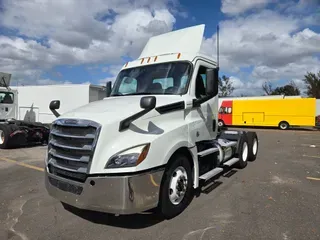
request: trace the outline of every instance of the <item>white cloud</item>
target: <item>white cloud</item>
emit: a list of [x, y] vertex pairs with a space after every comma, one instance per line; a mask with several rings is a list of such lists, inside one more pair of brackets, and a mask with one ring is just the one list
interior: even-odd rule
[[[52, 1], [46, 0], [3, 0], [0, 25], [9, 29], [16, 31], [25, 38], [0, 36], [0, 67], [1, 71], [12, 73], [12, 85], [18, 80], [25, 83], [61, 83], [65, 81], [40, 78], [42, 73], [58, 65], [90, 64], [89, 70], [101, 64], [112, 64], [107, 67], [103, 66], [101, 70], [106, 73], [106, 78], [98, 81], [103, 84], [109, 80], [114, 81], [117, 73], [122, 65], [121, 57], [127, 55], [131, 57], [137, 57], [149, 37], [172, 30], [176, 21], [175, 16], [187, 17], [187, 13], [181, 9], [178, 0], [94, 0], [90, 1], [78, 0]], [[233, 17], [220, 22], [220, 66], [223, 71], [231, 73], [231, 78], [236, 88], [234, 94], [256, 95], [260, 91], [262, 83], [267, 80], [275, 82], [280, 79], [293, 80], [301, 85], [300, 81], [306, 72], [319, 70], [320, 60], [315, 55], [320, 53], [320, 34], [308, 25], [319, 25], [319, 15], [312, 9], [317, 0], [300, 0], [297, 5], [293, 0], [283, 4], [273, 0], [238, 1], [232, 0], [222, 0], [221, 12]], [[216, 51], [215, 47], [216, 35], [203, 40], [202, 51], [216, 58]], [[271, 2], [277, 5], [276, 11], [262, 9]], [[239, 70], [244, 67], [252, 67], [254, 72], [245, 74]], [[247, 16], [243, 14], [249, 12], [253, 13]]]
[[[95, 0], [91, 2], [80, 0], [52, 1], [45, 0], [3, 0], [3, 9], [0, 24], [7, 28], [15, 30], [28, 38], [0, 36], [0, 66], [3, 71], [12, 73], [13, 80], [18, 78], [22, 81], [36, 82], [42, 72], [57, 65], [62, 65], [96, 63], [119, 64], [122, 56], [136, 57], [140, 52], [150, 36], [172, 30], [176, 18], [168, 10], [169, 0], [140, 0], [136, 1], [124, 0]], [[173, 0], [173, 5], [175, 6], [177, 0]]]
[[266, 66], [264, 65], [255, 67], [255, 68], [252, 73], [252, 76], [257, 79], [261, 79], [269, 81], [275, 81], [279, 79], [279, 78], [292, 80], [293, 79], [302, 79], [303, 77], [307, 72], [307, 71], [312, 72], [316, 72], [320, 71], [320, 61], [318, 58], [314, 57], [307, 57], [305, 58], [297, 59], [281, 67], [272, 67]]
[[48, 85], [63, 84], [70, 84], [73, 82], [69, 81], [63, 81], [48, 79], [38, 79], [40, 80], [36, 80], [36, 84], [39, 85]]
[[112, 76], [108, 77], [104, 78], [105, 79], [101, 79], [100, 78], [99, 83], [104, 85], [106, 82], [111, 81], [113, 83], [116, 79], [118, 73], [122, 67], [124, 65], [110, 65], [112, 66], [104, 67], [104, 71], [109, 73]]
[[222, 12], [229, 15], [235, 15], [247, 12], [248, 11], [254, 9], [258, 9], [262, 8], [268, 4], [269, 3], [273, 1], [274, 0], [222, 0], [221, 9]]
[[[252, 14], [246, 17], [240, 17], [220, 22], [220, 66], [222, 70], [237, 75], [243, 67], [253, 67], [253, 73], [247, 76], [248, 88], [255, 88], [260, 87], [265, 80], [274, 81], [285, 79], [289, 81], [295, 79], [302, 79], [307, 71], [319, 71], [320, 61], [318, 57], [320, 53], [320, 33], [315, 32], [308, 28], [301, 28], [304, 23], [301, 16], [295, 17], [294, 15], [286, 16], [270, 10], [264, 10], [259, 13]], [[213, 37], [203, 40], [202, 51], [216, 58], [216, 49], [214, 48], [216, 40], [216, 35], [211, 36]]]
[[234, 96], [256, 96], [263, 95], [264, 93], [261, 86], [262, 86], [263, 82], [262, 80], [256, 81], [252, 81], [245, 78], [242, 80], [239, 78], [234, 76], [230, 76], [230, 79], [234, 88], [234, 90], [231, 95]]

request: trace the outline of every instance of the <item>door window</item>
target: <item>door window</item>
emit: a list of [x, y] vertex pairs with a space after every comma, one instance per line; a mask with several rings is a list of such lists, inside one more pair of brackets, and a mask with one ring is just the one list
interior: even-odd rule
[[13, 93], [9, 92], [0, 92], [0, 103], [5, 104], [13, 104], [14, 102], [14, 97]]
[[206, 96], [206, 72], [207, 68], [203, 66], [199, 66], [198, 75], [197, 73], [196, 82], [196, 87], [195, 92], [196, 98], [201, 98], [205, 96]]

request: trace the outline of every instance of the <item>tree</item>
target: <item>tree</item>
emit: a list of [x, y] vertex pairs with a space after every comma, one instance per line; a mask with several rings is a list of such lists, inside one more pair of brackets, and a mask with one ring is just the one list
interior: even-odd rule
[[309, 97], [313, 97], [319, 99], [320, 97], [320, 70], [317, 74], [317, 76], [315, 73], [307, 72], [307, 74], [303, 80], [305, 83], [307, 88], [307, 92], [306, 92]]
[[288, 84], [283, 86], [277, 87], [274, 90], [271, 83], [269, 83], [265, 82], [262, 86], [262, 88], [268, 96], [269, 95], [279, 95], [292, 96], [296, 96], [301, 94], [299, 89], [293, 81], [292, 81]]
[[272, 88], [272, 84], [269, 82], [265, 82], [262, 86], [262, 88], [266, 94], [267, 95], [272, 95], [272, 90], [273, 92]]
[[221, 79], [219, 76], [219, 97], [223, 97], [230, 96], [234, 90], [233, 84], [232, 83], [229, 77], [227, 77], [223, 75]]

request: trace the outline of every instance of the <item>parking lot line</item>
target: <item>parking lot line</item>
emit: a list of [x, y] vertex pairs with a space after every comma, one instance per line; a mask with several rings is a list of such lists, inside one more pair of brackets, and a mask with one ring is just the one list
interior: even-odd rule
[[306, 155], [304, 153], [303, 157], [315, 158], [319, 158], [320, 160], [320, 156], [316, 156]]
[[320, 181], [320, 178], [308, 177], [306, 177], [307, 179], [312, 180]]
[[17, 165], [18, 165], [28, 168], [40, 171], [42, 171], [43, 173], [44, 169], [42, 168], [31, 165], [25, 163], [10, 159], [4, 157], [0, 157], [0, 160], [13, 163]]

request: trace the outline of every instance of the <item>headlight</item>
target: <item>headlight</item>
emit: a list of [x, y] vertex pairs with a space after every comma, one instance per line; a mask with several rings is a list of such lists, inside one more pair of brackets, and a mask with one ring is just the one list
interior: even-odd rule
[[110, 158], [105, 166], [105, 168], [112, 168], [131, 167], [136, 166], [140, 164], [146, 157], [148, 153], [150, 145], [151, 144], [143, 144], [145, 145], [140, 145], [123, 151], [116, 154]]

